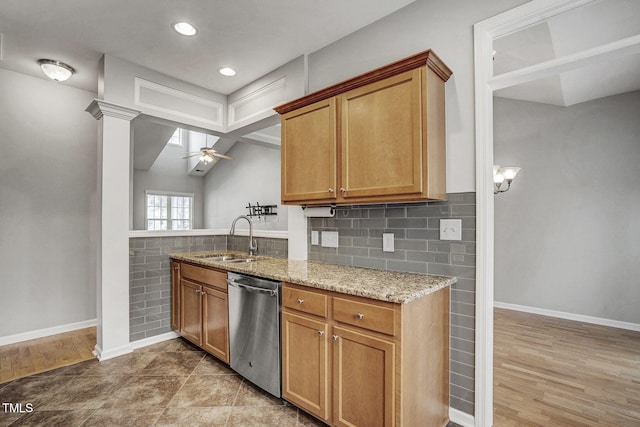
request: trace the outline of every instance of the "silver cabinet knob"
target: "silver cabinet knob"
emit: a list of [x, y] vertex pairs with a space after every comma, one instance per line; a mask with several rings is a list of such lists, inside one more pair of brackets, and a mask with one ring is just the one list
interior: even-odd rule
[[345, 193], [346, 191], [346, 189], [342, 187], [341, 186], [340, 191], [341, 193]]
[[334, 189], [333, 188], [329, 188], [328, 191], [329, 193], [333, 193], [334, 191]]
[[332, 335], [332, 337], [333, 341], [337, 341], [339, 337], [340, 336], [334, 335]]
[[195, 292], [196, 295], [199, 295], [200, 291], [196, 289]]
[[297, 299], [297, 303], [301, 305], [302, 303], [303, 305], [304, 300], [302, 299]]
[[322, 336], [324, 335], [324, 331], [320, 330], [317, 331], [318, 335], [318, 336]]
[[357, 313], [356, 315], [356, 319], [361, 320], [364, 318], [364, 314], [360, 313]]

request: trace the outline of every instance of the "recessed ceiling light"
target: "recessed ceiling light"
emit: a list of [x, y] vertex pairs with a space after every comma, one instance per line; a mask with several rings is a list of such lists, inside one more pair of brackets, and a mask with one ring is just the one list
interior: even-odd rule
[[219, 68], [218, 71], [219, 73], [225, 76], [232, 76], [236, 75], [236, 71], [232, 68], [228, 67], [221, 67], [223, 68]]
[[181, 21], [182, 22], [177, 22], [173, 24], [173, 27], [175, 31], [182, 35], [187, 36], [193, 36], [197, 33], [197, 29], [191, 24], [187, 22]]
[[76, 71], [70, 66], [60, 61], [48, 59], [41, 59], [37, 61], [41, 68], [44, 73], [51, 79], [55, 81], [61, 82], [66, 80], [70, 78]]

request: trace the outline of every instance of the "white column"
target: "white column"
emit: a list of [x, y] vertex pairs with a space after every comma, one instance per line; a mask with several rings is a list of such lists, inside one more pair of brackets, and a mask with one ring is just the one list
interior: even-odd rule
[[98, 204], [97, 257], [97, 281], [96, 285], [97, 313], [97, 341], [94, 353], [100, 361], [105, 360], [133, 351], [129, 338], [129, 230], [130, 134], [130, 122], [141, 112], [96, 99], [85, 109], [99, 121], [98, 144], [98, 177], [97, 200]]

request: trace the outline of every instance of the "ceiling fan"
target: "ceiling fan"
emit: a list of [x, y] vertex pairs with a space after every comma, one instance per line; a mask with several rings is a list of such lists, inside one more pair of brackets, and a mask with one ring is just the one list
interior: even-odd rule
[[216, 157], [222, 158], [230, 160], [233, 160], [233, 158], [229, 156], [219, 153], [215, 150], [206, 146], [201, 148], [196, 152], [187, 153], [188, 155], [182, 158], [185, 159], [190, 158], [196, 156], [200, 156], [199, 160], [205, 163], [209, 163], [214, 161]]

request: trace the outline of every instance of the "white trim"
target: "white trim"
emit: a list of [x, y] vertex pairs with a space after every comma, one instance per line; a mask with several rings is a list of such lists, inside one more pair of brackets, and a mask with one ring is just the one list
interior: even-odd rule
[[[229, 229], [193, 229], [191, 230], [168, 230], [164, 231], [144, 230], [129, 230], [129, 238], [163, 237], [199, 236], [204, 236], [229, 235]], [[258, 230], [254, 229], [254, 237], [260, 237], [282, 239], [288, 239], [289, 232], [285, 230]], [[248, 230], [237, 230], [236, 235], [244, 236], [248, 236]]]
[[[213, 127], [224, 128], [224, 105], [219, 102], [195, 95], [160, 84], [143, 79], [138, 77], [134, 77], [134, 101], [135, 105], [153, 110], [162, 112], [187, 119], [207, 124]], [[143, 102], [141, 99], [141, 88], [146, 88], [151, 90], [196, 104], [210, 108], [215, 111], [218, 118], [217, 120], [211, 120], [205, 117], [197, 116], [177, 110]]]
[[125, 345], [111, 349], [108, 351], [103, 351], [101, 347], [97, 343], [93, 351], [93, 353], [99, 361], [104, 361], [110, 359], [127, 354], [133, 352], [133, 348], [130, 343]]
[[493, 63], [492, 59], [493, 39], [520, 30], [556, 15], [592, 2], [597, 0], [534, 0], [523, 5], [478, 23], [474, 25], [474, 61], [476, 152], [476, 243], [477, 247], [476, 268], [475, 403], [475, 427], [489, 427], [493, 425], [493, 332], [494, 258], [494, 211], [492, 186], [493, 154], [493, 91], [489, 84], [493, 76]]
[[592, 324], [640, 332], [640, 324], [609, 319], [591, 316], [558, 311], [528, 306], [499, 302], [494, 302], [494, 307], [546, 316]]
[[[286, 97], [285, 98], [286, 77], [282, 77], [250, 93], [239, 98], [228, 104], [228, 128], [237, 128], [242, 123], [267, 112], [271, 115], [277, 114], [273, 111], [273, 107], [285, 101]], [[236, 113], [238, 108], [259, 98], [268, 96], [275, 93], [276, 97], [269, 106], [258, 111], [253, 112], [250, 114], [241, 118], [237, 118]]]
[[171, 331], [166, 333], [147, 338], [142, 339], [131, 342], [131, 345], [133, 348], [135, 350], [155, 344], [177, 338], [180, 336], [175, 332]]
[[73, 323], [42, 329], [6, 336], [0, 338], [0, 346], [22, 342], [68, 332], [96, 326], [98, 320], [94, 319]]
[[95, 98], [85, 110], [85, 111], [90, 113], [96, 120], [100, 120], [104, 116], [112, 117], [130, 121], [136, 117], [142, 112], [120, 105]]
[[449, 415], [450, 421], [455, 423], [463, 427], [475, 427], [475, 420], [473, 416], [458, 410], [450, 407], [449, 410]]

